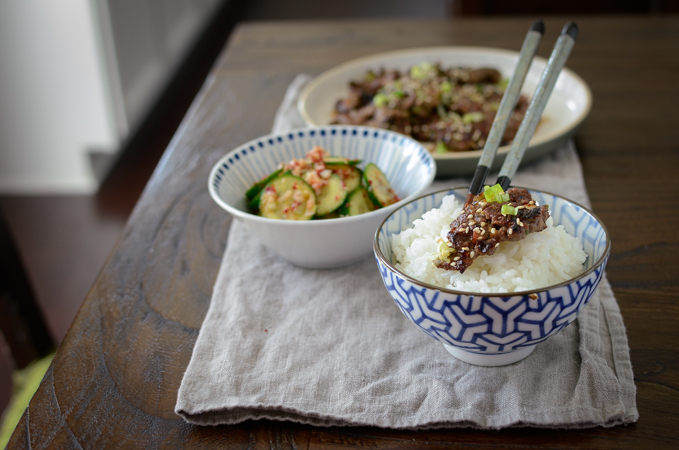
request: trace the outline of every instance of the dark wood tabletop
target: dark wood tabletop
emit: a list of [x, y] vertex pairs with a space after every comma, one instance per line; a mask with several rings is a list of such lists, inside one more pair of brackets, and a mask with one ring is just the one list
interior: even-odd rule
[[520, 428], [491, 431], [464, 429], [409, 431], [368, 428], [321, 428], [286, 422], [250, 421], [234, 426], [201, 427], [188, 424], [174, 413], [177, 392], [210, 301], [211, 291], [225, 247], [231, 218], [209, 198], [206, 179], [212, 166], [224, 154], [240, 144], [268, 133], [287, 86], [300, 71], [315, 75], [347, 60], [382, 51], [423, 46], [456, 45], [519, 49], [533, 18], [469, 19], [436, 22], [352, 21], [247, 23], [238, 26], [143, 193], [114, 252], [89, 293], [45, 377], [13, 436], [8, 448], [155, 448], [159, 447], [336, 448], [351, 446], [430, 448], [441, 446], [472, 448], [679, 448], [679, 257], [679, 239], [674, 229], [679, 223], [677, 170], [679, 166], [679, 16], [651, 17], [608, 17], [554, 18], [546, 20], [547, 32], [538, 54], [546, 58], [565, 21], [575, 19], [581, 32], [567, 65], [591, 86], [594, 107], [575, 139], [593, 209], [608, 227], [613, 244], [607, 273], [623, 315], [629, 338], [640, 418], [636, 424], [605, 429], [563, 430]]

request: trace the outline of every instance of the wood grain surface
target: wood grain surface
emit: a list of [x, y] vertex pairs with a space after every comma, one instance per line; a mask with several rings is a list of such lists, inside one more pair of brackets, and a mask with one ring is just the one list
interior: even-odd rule
[[[636, 424], [605, 429], [565, 430], [540, 429], [403, 431], [372, 428], [318, 428], [285, 422], [251, 421], [235, 426], [201, 427], [190, 425], [174, 414], [176, 395], [210, 300], [211, 290], [224, 249], [231, 218], [209, 198], [206, 177], [217, 159], [241, 143], [268, 133], [287, 86], [299, 72], [317, 74], [349, 59], [378, 52], [417, 46], [468, 45], [518, 49], [533, 18], [481, 19], [433, 22], [353, 21], [247, 23], [238, 27], [153, 175], [127, 225], [125, 233], [87, 297], [39, 389], [12, 437], [9, 448], [343, 448], [354, 446], [382, 448], [678, 448], [679, 444], [679, 251], [676, 171], [679, 165], [679, 17], [627, 17], [579, 17], [580, 36], [567, 65], [589, 83], [594, 99], [592, 112], [577, 134], [576, 141], [594, 211], [604, 222], [611, 233], [613, 245], [607, 272], [627, 326], [641, 419]], [[549, 18], [540, 56], [547, 57], [563, 23], [574, 18]]]

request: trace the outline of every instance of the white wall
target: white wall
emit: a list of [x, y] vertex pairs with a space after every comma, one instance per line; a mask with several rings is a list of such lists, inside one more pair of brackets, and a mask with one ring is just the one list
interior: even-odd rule
[[217, 7], [223, 0], [0, 0], [0, 193], [37, 194], [92, 194], [100, 185], [91, 169], [90, 152], [116, 155], [127, 135], [139, 125]]
[[2, 0], [0, 4], [0, 192], [39, 193], [90, 193], [97, 189], [97, 183], [92, 173], [87, 155], [88, 148], [115, 151], [118, 140], [115, 124], [109, 110], [109, 101], [96, 45], [97, 40], [90, 3], [82, 0]]

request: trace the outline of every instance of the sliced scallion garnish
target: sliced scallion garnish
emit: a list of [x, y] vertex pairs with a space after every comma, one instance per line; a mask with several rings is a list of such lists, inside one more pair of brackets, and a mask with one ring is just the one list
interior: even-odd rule
[[500, 185], [501, 184], [498, 184], [485, 188], [484, 193], [485, 198], [488, 203], [493, 202], [496, 195], [501, 194], [504, 192], [504, 191]]
[[373, 103], [374, 103], [376, 107], [381, 107], [386, 106], [389, 100], [387, 96], [383, 93], [377, 93], [373, 98]]
[[501, 212], [502, 214], [513, 215], [517, 215], [517, 209], [513, 206], [507, 204], [503, 204], [501, 208]]
[[435, 152], [439, 154], [448, 152], [448, 149], [444, 143], [439, 141], [436, 145]]
[[496, 194], [493, 200], [495, 202], [501, 203], [505, 203], [509, 201], [510, 199], [509, 193], [503, 192], [502, 193]]
[[475, 111], [473, 112], [466, 113], [462, 116], [462, 120], [464, 124], [468, 124], [480, 122], [484, 119], [484, 113], [479, 111]]

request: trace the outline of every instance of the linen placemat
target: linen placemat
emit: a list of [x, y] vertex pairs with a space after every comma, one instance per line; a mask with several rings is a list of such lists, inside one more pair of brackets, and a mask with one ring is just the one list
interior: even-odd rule
[[[291, 265], [261, 245], [237, 220], [233, 222], [208, 311], [178, 393], [175, 412], [191, 423], [206, 425], [233, 424], [249, 419], [277, 419], [324, 426], [375, 426], [389, 428], [419, 429], [463, 426], [494, 429], [512, 426], [528, 426], [561, 428], [608, 427], [638, 420], [632, 371], [626, 334], [620, 311], [607, 279], [603, 279], [592, 300], [571, 325], [538, 346], [528, 358], [505, 367], [478, 367], [456, 360], [437, 342], [420, 331], [401, 313], [385, 289], [373, 257], [346, 268], [330, 270], [304, 269]], [[518, 173], [512, 183], [561, 194], [583, 204], [589, 204], [579, 159], [572, 143]], [[274, 129], [277, 133], [301, 124], [294, 106], [297, 94], [309, 77], [300, 75], [290, 86], [276, 118]], [[436, 181], [430, 190], [468, 185], [469, 179]]]

